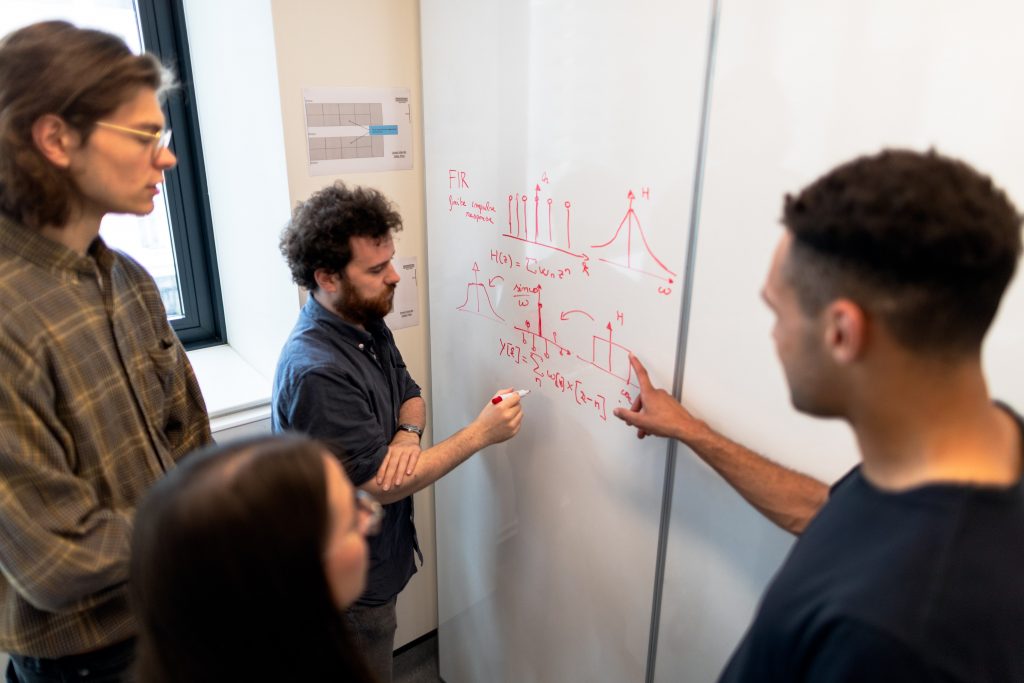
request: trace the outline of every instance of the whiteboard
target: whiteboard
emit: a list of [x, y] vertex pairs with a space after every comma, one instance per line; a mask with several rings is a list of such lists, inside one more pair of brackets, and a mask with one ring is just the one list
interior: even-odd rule
[[[1024, 60], [1024, 46], [1019, 37], [1024, 8], [1015, 3], [920, 0], [849, 2], [845, 0], [727, 0], [723, 3], [716, 54], [707, 158], [683, 388], [684, 401], [714, 426], [785, 464], [832, 482], [858, 459], [851, 433], [841, 422], [807, 419], [791, 409], [783, 376], [770, 339], [771, 316], [757, 297], [777, 238], [784, 192], [795, 192], [839, 162], [889, 146], [937, 149], [963, 158], [990, 174], [1024, 208], [1024, 126], [1024, 82], [1016, 72]], [[790, 547], [790, 537], [767, 523], [683, 448], [675, 477], [656, 672], [656, 681], [713, 681], [746, 629], [762, 591]], [[1024, 344], [1024, 288], [1018, 275], [986, 343], [984, 359], [993, 395], [1024, 407], [1024, 369], [1019, 356]]]
[[484, 451], [438, 482], [436, 492], [441, 676], [450, 683], [477, 681], [643, 681], [648, 654], [658, 533], [667, 449], [664, 440], [639, 441], [612, 416], [613, 407], [628, 405], [637, 390], [626, 356], [630, 349], [647, 361], [657, 382], [670, 383], [674, 374], [709, 16], [708, 3], [469, 0], [423, 0], [422, 9], [428, 263], [434, 435], [443, 439], [471, 421], [493, 390], [506, 386], [528, 389], [523, 430], [514, 441]]

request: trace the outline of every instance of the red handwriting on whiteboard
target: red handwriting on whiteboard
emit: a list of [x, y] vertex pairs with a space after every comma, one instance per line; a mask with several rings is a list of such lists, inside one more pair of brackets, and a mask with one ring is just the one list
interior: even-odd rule
[[449, 188], [464, 188], [468, 189], [469, 185], [466, 178], [466, 172], [455, 169], [449, 169]]
[[467, 206], [467, 201], [461, 196], [456, 196], [451, 194], [448, 196], [449, 212], [451, 213], [457, 209], [463, 213], [465, 217], [477, 223], [488, 223], [493, 225], [495, 223], [494, 216], [496, 213], [496, 209], [492, 203], [488, 201], [471, 201]]
[[486, 285], [479, 281], [479, 266], [475, 261], [472, 268], [473, 276], [473, 282], [467, 282], [465, 300], [462, 305], [458, 306], [456, 310], [475, 314], [496, 321], [504, 320], [495, 310], [490, 294], [489, 288], [494, 288], [494, 280], [504, 279], [499, 276], [489, 279]]
[[[604, 243], [590, 245], [593, 248], [602, 250], [600, 260], [605, 263], [645, 275], [665, 282], [670, 285], [674, 283], [675, 272], [671, 271], [658, 257], [650, 245], [638, 215], [633, 206], [636, 197], [632, 190], [627, 193], [628, 207], [612, 237]], [[670, 288], [664, 286], [658, 293], [667, 294], [671, 292]], [[649, 190], [645, 188], [642, 192], [644, 198], [649, 198]], [[652, 266], [646, 265], [648, 260], [654, 261]]]

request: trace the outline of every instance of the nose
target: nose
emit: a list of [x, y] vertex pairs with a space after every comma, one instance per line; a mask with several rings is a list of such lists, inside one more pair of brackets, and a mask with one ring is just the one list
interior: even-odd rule
[[397, 284], [402, 279], [395, 267], [393, 262], [391, 262], [388, 267], [387, 280], [387, 284]]
[[160, 149], [154, 159], [154, 166], [162, 170], [168, 170], [172, 168], [176, 165], [177, 159], [174, 153], [173, 153], [168, 146]]

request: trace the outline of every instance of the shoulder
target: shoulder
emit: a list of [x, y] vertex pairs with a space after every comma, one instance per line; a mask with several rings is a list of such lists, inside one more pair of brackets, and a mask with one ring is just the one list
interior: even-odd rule
[[881, 682], [930, 681], [946, 680], [920, 649], [879, 624], [873, 624], [853, 618], [839, 618], [824, 624], [809, 640], [808, 656], [802, 664], [803, 679], [823, 683], [865, 681]]

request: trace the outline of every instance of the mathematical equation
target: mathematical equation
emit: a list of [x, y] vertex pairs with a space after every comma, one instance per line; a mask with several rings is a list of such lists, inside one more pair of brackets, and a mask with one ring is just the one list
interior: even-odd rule
[[559, 395], [571, 398], [577, 406], [589, 411], [603, 421], [607, 421], [607, 398], [602, 394], [592, 392], [587, 389], [583, 380], [567, 378], [561, 371], [548, 369], [546, 365], [548, 361], [542, 353], [524, 348], [514, 341], [499, 339], [500, 348], [498, 354], [499, 358], [505, 359], [516, 365], [528, 368], [532, 375], [533, 383], [539, 388], [547, 388], [555, 391]]
[[562, 280], [572, 277], [575, 272], [589, 278], [590, 274], [588, 259], [584, 259], [578, 266], [574, 264], [568, 264], [561, 266], [550, 266], [542, 265], [536, 257], [520, 257], [508, 252], [498, 249], [490, 249], [490, 259], [493, 263], [513, 271], [518, 269], [537, 276], [553, 280]]

